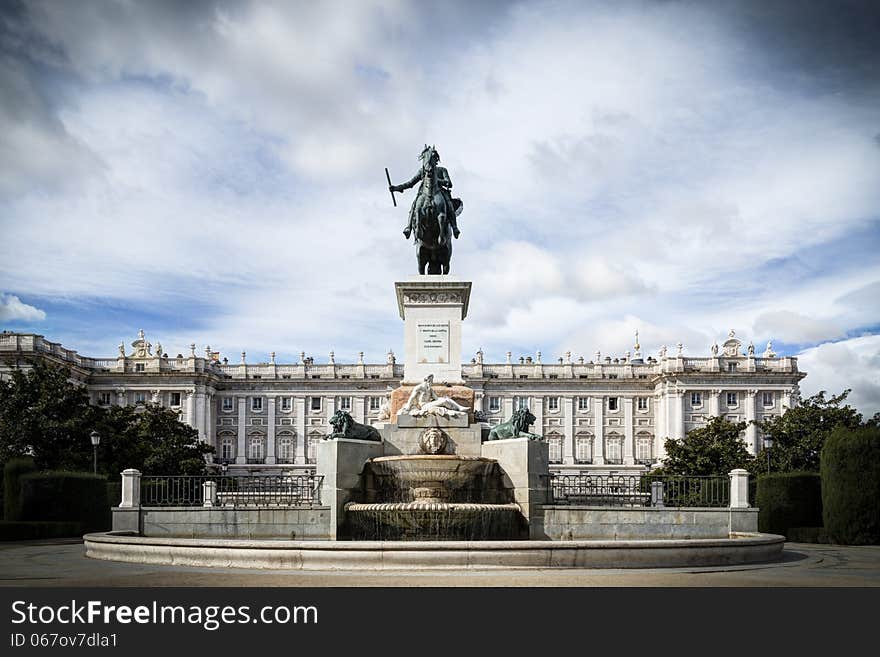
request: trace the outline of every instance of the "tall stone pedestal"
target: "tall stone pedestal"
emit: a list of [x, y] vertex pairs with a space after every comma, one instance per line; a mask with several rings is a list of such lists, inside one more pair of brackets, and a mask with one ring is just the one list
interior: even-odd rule
[[330, 507], [330, 538], [334, 540], [339, 538], [345, 519], [344, 505], [355, 498], [361, 486], [361, 475], [366, 461], [372, 458], [382, 456], [384, 452], [383, 442], [346, 439], [325, 440], [320, 441], [317, 447], [317, 461], [316, 474], [323, 476], [321, 495], [321, 504]]
[[497, 460], [505, 475], [505, 485], [513, 490], [515, 501], [520, 505], [523, 515], [528, 523], [530, 539], [545, 539], [543, 506], [549, 502], [549, 445], [545, 440], [538, 441], [525, 438], [517, 438], [504, 440], [488, 441], [482, 444], [482, 456]]
[[404, 322], [404, 373], [403, 384], [418, 384], [429, 374], [433, 374], [437, 383], [463, 384], [461, 373], [461, 345], [462, 341], [461, 324], [466, 317], [472, 282], [459, 280], [447, 275], [424, 275], [405, 281], [395, 283], [399, 312]]

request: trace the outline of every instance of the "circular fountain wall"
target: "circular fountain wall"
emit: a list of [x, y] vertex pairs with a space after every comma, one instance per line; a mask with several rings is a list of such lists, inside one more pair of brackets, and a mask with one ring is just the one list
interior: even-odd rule
[[364, 472], [364, 502], [351, 502], [345, 508], [351, 537], [356, 540], [506, 540], [524, 538], [525, 526], [520, 507], [511, 500], [510, 493], [502, 486], [502, 472], [496, 460], [475, 456], [422, 454], [373, 458], [366, 462]]

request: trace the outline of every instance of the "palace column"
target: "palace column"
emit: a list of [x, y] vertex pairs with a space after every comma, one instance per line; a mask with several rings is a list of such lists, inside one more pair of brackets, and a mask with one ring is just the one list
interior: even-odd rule
[[757, 455], [757, 425], [753, 422], [757, 419], [756, 408], [756, 396], [758, 391], [754, 389], [749, 389], [745, 399], [745, 420], [748, 424], [745, 430], [745, 441], [750, 454]]
[[666, 428], [666, 410], [665, 395], [661, 394], [655, 394], [654, 399], [655, 416], [654, 421], [654, 435], [656, 450], [656, 454], [655, 461], [660, 461], [666, 457], [665, 442], [668, 437], [668, 432]]
[[247, 397], [243, 396], [238, 396], [238, 431], [236, 457], [235, 462], [239, 464], [246, 463], [247, 454], [246, 449], [246, 424], [247, 402]]
[[594, 428], [594, 445], [593, 464], [604, 464], [604, 396], [593, 396], [594, 419], [595, 423]]
[[197, 389], [195, 396], [195, 427], [198, 431], [200, 441], [205, 442], [206, 441], [205, 418], [205, 392]]
[[186, 399], [186, 414], [185, 421], [191, 428], [196, 428], [195, 421], [195, 389], [188, 389], [184, 392]]
[[563, 463], [568, 464], [574, 464], [575, 460], [574, 431], [574, 411], [573, 407], [574, 401], [572, 397], [568, 396], [561, 397], [563, 420], [564, 437], [563, 454]]
[[301, 465], [305, 464], [306, 450], [306, 397], [299, 396], [294, 398], [294, 406], [296, 417], [296, 437], [295, 464]]
[[631, 465], [635, 463], [634, 456], [634, 438], [633, 415], [633, 407], [634, 399], [631, 397], [622, 397], [621, 400], [623, 404], [624, 418], [624, 441], [623, 464]]
[[276, 408], [276, 402], [277, 400], [275, 396], [267, 396], [267, 446], [265, 463], [270, 465], [276, 463]]
[[708, 406], [708, 415], [715, 417], [720, 416], [720, 401], [721, 389], [712, 389], [707, 391], [709, 395]]
[[675, 408], [674, 423], [676, 435], [675, 437], [680, 440], [685, 438], [686, 434], [684, 406], [684, 391], [678, 391], [674, 393], [674, 402]]

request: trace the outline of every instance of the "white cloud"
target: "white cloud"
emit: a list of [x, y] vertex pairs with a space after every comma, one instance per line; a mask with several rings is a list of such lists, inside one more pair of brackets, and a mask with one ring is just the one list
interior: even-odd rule
[[46, 312], [28, 304], [22, 302], [19, 297], [11, 294], [0, 293], [0, 321], [41, 321], [46, 319]]
[[832, 343], [825, 343], [802, 352], [798, 358], [798, 367], [809, 374], [800, 384], [804, 397], [823, 390], [831, 394], [837, 394], [848, 388], [853, 390], [846, 402], [859, 410], [867, 418], [880, 411], [880, 335], [859, 337]]
[[424, 3], [361, 2], [342, 5], [262, 2], [177, 7], [147, 3], [122, 4], [111, 13], [100, 4], [34, 3], [35, 30], [61, 53], [34, 55], [54, 76], [51, 80], [7, 58], [4, 90], [23, 89], [29, 112], [0, 114], [0, 129], [12, 137], [0, 188], [9, 198], [3, 213], [0, 270], [6, 288], [25, 294], [97, 298], [147, 309], [190, 298], [203, 309], [170, 337], [251, 353], [279, 350], [381, 355], [400, 340], [391, 282], [415, 273], [412, 247], [399, 235], [413, 192], [390, 208], [383, 167], [399, 182], [412, 176], [422, 142], [436, 143], [465, 204], [452, 272], [475, 283], [465, 342], [502, 356], [507, 349], [619, 353], [632, 347], [632, 330], [640, 327], [644, 351], [680, 341], [697, 356], [731, 327], [790, 344], [831, 339], [877, 323], [877, 266], [841, 258], [817, 264], [810, 280], [786, 278], [762, 265], [866, 231], [880, 204], [874, 103], [840, 94], [809, 92], [810, 71], [801, 71], [807, 91], [794, 85], [766, 51], [746, 48], [721, 13], [689, 3], [527, 5], [436, 12]]

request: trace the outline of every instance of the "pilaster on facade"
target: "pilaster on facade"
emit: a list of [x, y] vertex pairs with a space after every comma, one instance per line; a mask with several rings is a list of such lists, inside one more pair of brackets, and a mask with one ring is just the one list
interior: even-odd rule
[[563, 463], [568, 464], [574, 464], [575, 460], [575, 441], [574, 418], [574, 399], [567, 395], [561, 399], [564, 435], [563, 458]]
[[238, 396], [238, 416], [237, 435], [236, 464], [245, 464], [247, 459], [246, 442], [247, 401], [247, 397], [243, 396]]
[[269, 396], [267, 400], [267, 447], [265, 461], [266, 465], [274, 465], [276, 462], [276, 396]]
[[594, 420], [595, 424], [594, 429], [594, 446], [593, 463], [597, 465], [602, 465], [605, 463], [604, 446], [604, 410], [605, 398], [602, 396], [594, 396], [593, 400]]
[[633, 411], [634, 397], [622, 397], [621, 401], [623, 405], [624, 417], [624, 445], [623, 462], [627, 465], [632, 465], [635, 463], [634, 456], [634, 430]]
[[708, 415], [714, 417], [720, 416], [720, 397], [723, 390], [717, 389], [709, 389], [708, 411]]
[[296, 417], [296, 435], [295, 464], [302, 465], [306, 463], [306, 453], [307, 441], [306, 432], [306, 404], [307, 398], [304, 396], [297, 396], [294, 400], [294, 405]]

